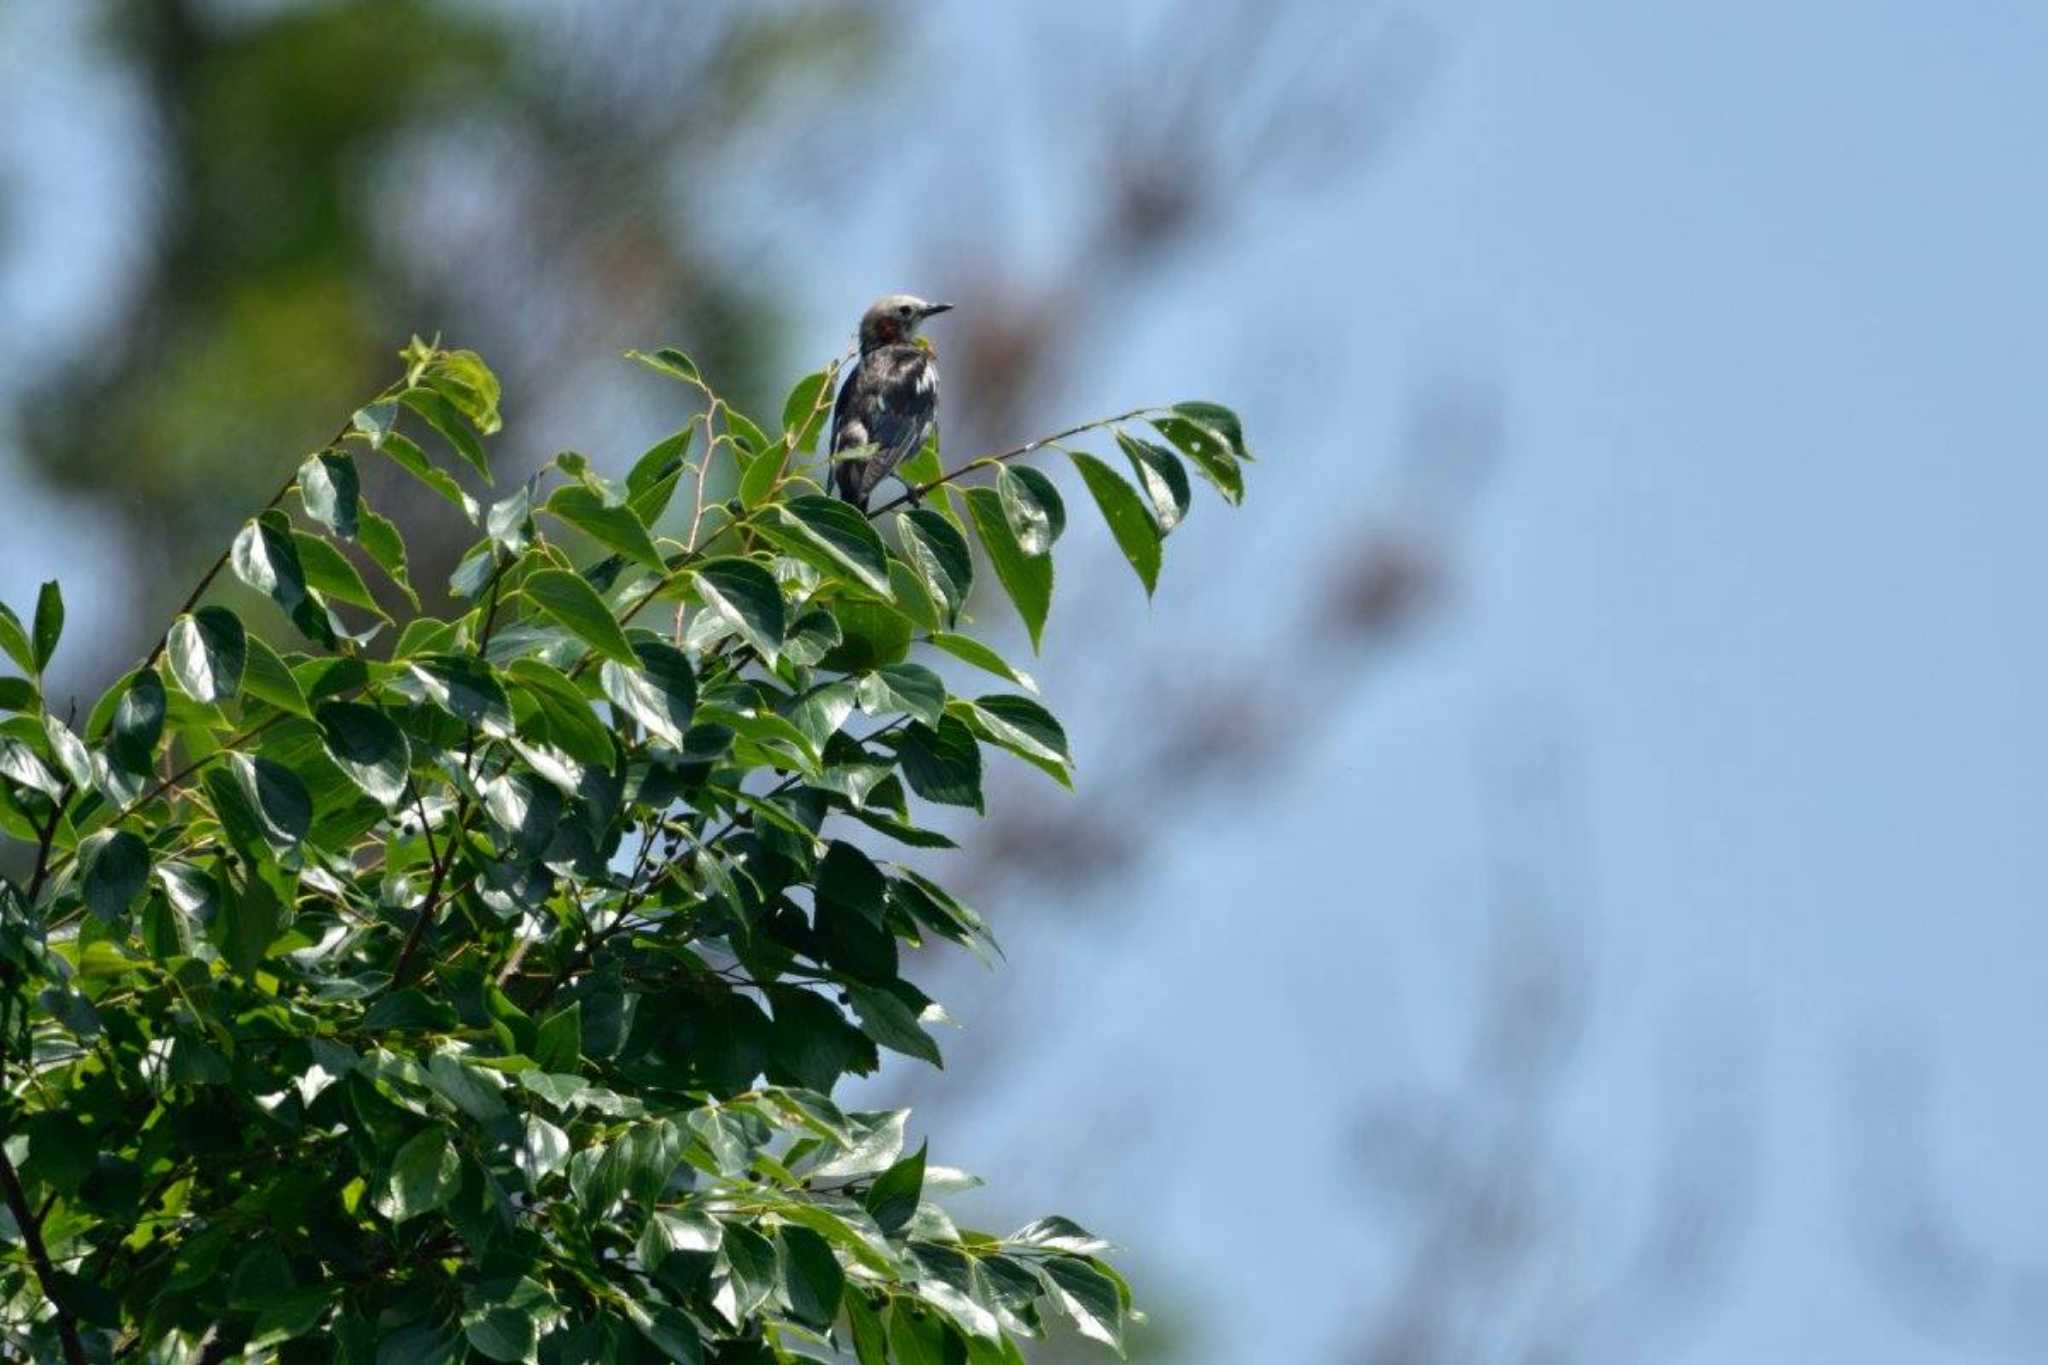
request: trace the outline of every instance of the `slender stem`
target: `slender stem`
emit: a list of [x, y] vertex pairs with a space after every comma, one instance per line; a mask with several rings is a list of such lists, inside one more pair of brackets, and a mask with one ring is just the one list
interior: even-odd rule
[[0, 1149], [0, 1191], [22, 1235], [27, 1252], [44, 1297], [53, 1306], [56, 1327], [68, 1365], [87, 1365], [87, 1358], [74, 1316], [64, 1305], [55, 1292], [56, 1270], [41, 1236], [41, 1220], [31, 1208], [15, 1167], [4, 1151]]
[[452, 842], [449, 861], [436, 861], [424, 904], [393, 965], [391, 986], [395, 988], [403, 984], [408, 970], [429, 926], [433, 921], [441, 899], [441, 891], [452, 856]]
[[1118, 423], [1137, 419], [1158, 409], [1148, 407], [1090, 421], [995, 454], [979, 457], [928, 482], [911, 488], [899, 496], [868, 511], [867, 515], [871, 519], [902, 504], [916, 501], [936, 488], [952, 482], [979, 467], [1009, 462], [1071, 437]]
[[49, 858], [55, 834], [62, 817], [64, 801], [61, 797], [53, 801], [53, 807], [47, 827], [40, 832], [39, 845], [34, 870], [27, 888], [27, 899], [33, 906], [50, 870]]

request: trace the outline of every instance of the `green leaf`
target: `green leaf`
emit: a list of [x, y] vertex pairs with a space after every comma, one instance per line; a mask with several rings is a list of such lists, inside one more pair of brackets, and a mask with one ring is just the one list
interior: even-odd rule
[[433, 464], [419, 447], [403, 435], [392, 431], [381, 444], [382, 452], [418, 481], [462, 512], [473, 525], [479, 520], [480, 505], [450, 475]]
[[531, 1186], [538, 1186], [542, 1181], [566, 1167], [571, 1153], [569, 1138], [563, 1130], [547, 1120], [536, 1115], [527, 1118], [520, 1147], [514, 1158], [517, 1166], [525, 1175]]
[[283, 514], [271, 509], [245, 524], [231, 546], [231, 564], [236, 574], [245, 584], [275, 601], [308, 637], [331, 647], [333, 636], [320, 606], [309, 598], [306, 577], [289, 524]]
[[56, 716], [44, 715], [42, 721], [46, 737], [59, 766], [75, 788], [88, 791], [93, 785], [94, 775], [91, 757], [82, 741]]
[[149, 848], [139, 836], [125, 829], [97, 834], [80, 847], [80, 855], [85, 867], [84, 894], [88, 906], [99, 919], [108, 924], [119, 922], [148, 881], [150, 866]]
[[958, 700], [949, 703], [948, 712], [957, 712], [973, 732], [1041, 768], [1063, 785], [1071, 786], [1070, 769], [1072, 762], [1063, 728], [1052, 714], [1032, 698], [1009, 694], [986, 695], [971, 703]]
[[845, 986], [863, 1030], [881, 1046], [928, 1062], [937, 1067], [944, 1067], [937, 1043], [925, 1032], [912, 1009], [888, 989], [850, 980]]
[[1024, 554], [1035, 557], [1046, 554], [1065, 529], [1065, 513], [1063, 503], [1052, 481], [1040, 471], [1023, 465], [1005, 464], [999, 470], [997, 490], [1003, 511], [1016, 542]]
[[581, 1002], [577, 1001], [549, 1016], [539, 1026], [534, 1051], [534, 1059], [545, 1071], [557, 1073], [573, 1073], [580, 1069], [582, 1050]]
[[900, 712], [928, 725], [937, 725], [943, 715], [947, 694], [942, 680], [928, 668], [912, 663], [900, 663], [886, 666], [859, 679], [856, 694], [858, 703], [865, 714], [872, 715]]
[[59, 583], [53, 580], [41, 584], [35, 611], [32, 634], [34, 657], [34, 671], [39, 673], [46, 667], [58, 644], [64, 624], [65, 612]]
[[1050, 1295], [1071, 1320], [1081, 1334], [1109, 1346], [1121, 1355], [1124, 1349], [1125, 1311], [1115, 1283], [1084, 1260], [1059, 1256], [1038, 1262], [1036, 1268]]
[[540, 610], [605, 656], [633, 666], [638, 662], [627, 639], [601, 597], [585, 580], [573, 572], [550, 568], [534, 572], [525, 579], [520, 589]]
[[312, 801], [305, 784], [291, 769], [271, 759], [235, 753], [230, 755], [230, 767], [235, 784], [261, 824], [261, 832], [267, 843], [282, 849], [296, 847], [311, 825]]
[[26, 712], [38, 709], [40, 705], [40, 697], [35, 685], [26, 678], [10, 677], [0, 677], [0, 711]]
[[361, 433], [373, 449], [381, 449], [393, 433], [398, 414], [395, 402], [385, 400], [368, 405], [356, 411], [351, 418], [351, 427], [353, 431]]
[[867, 1294], [858, 1285], [849, 1283], [844, 1293], [844, 1305], [858, 1365], [889, 1365], [886, 1331], [880, 1318], [868, 1301]]
[[360, 509], [358, 543], [393, 584], [399, 588], [415, 611], [420, 609], [420, 600], [410, 581], [408, 556], [402, 535], [393, 522], [365, 506]]
[[1071, 461], [1079, 471], [1119, 547], [1150, 596], [1155, 588], [1162, 560], [1160, 531], [1136, 490], [1100, 460], [1083, 452], [1069, 452]]
[[736, 447], [749, 459], [765, 451], [773, 444], [760, 426], [740, 411], [727, 404], [720, 406], [719, 411], [729, 436]]
[[1057, 1251], [1083, 1256], [1093, 1256], [1109, 1250], [1110, 1244], [1069, 1219], [1058, 1215], [1032, 1221], [1003, 1240], [1008, 1244]]
[[507, 738], [513, 733], [513, 713], [507, 694], [485, 660], [469, 654], [432, 654], [411, 660], [409, 670], [431, 702], [459, 720], [493, 738]]
[[784, 442], [790, 450], [808, 452], [813, 448], [819, 432], [833, 407], [828, 386], [835, 374], [835, 367], [828, 367], [798, 380], [787, 397], [782, 412]]
[[679, 1310], [671, 1307], [661, 1307], [651, 1313], [636, 1300], [628, 1298], [624, 1303], [624, 1311], [644, 1338], [671, 1361], [681, 1365], [701, 1365], [704, 1359], [702, 1342], [695, 1327]]
[[868, 671], [901, 661], [907, 654], [915, 629], [913, 622], [894, 608], [880, 602], [864, 599], [845, 598], [834, 602], [832, 612], [841, 632], [841, 640], [818, 663], [825, 669], [846, 672]]
[[897, 752], [905, 780], [913, 792], [931, 802], [983, 810], [981, 752], [973, 733], [962, 720], [947, 714], [935, 728], [913, 723], [907, 730]]
[[917, 1152], [895, 1164], [876, 1179], [863, 1199], [864, 1205], [886, 1235], [896, 1235], [916, 1212], [922, 1196], [928, 1143], [920, 1146]]
[[934, 632], [927, 637], [929, 643], [980, 669], [1013, 682], [1035, 692], [1038, 688], [1032, 676], [1012, 666], [994, 650], [973, 637], [947, 632]]
[[784, 473], [787, 454], [778, 444], [747, 460], [741, 473], [736, 492], [743, 507], [751, 509], [761, 506], [777, 488]]
[[851, 505], [836, 498], [806, 495], [792, 499], [779, 508], [784, 524], [789, 524], [829, 557], [829, 561], [852, 573], [858, 581], [885, 599], [891, 596], [885, 547], [866, 517]]
[[167, 709], [167, 694], [161, 677], [153, 670], [137, 670], [122, 683], [109, 725], [108, 751], [118, 764], [135, 771], [146, 771], [151, 765], [157, 745], [164, 732]]
[[1145, 492], [1162, 536], [1171, 532], [1184, 520], [1191, 504], [1191, 491], [1185, 466], [1175, 453], [1153, 443], [1133, 438], [1120, 430], [1115, 433], [1117, 442], [1129, 460], [1138, 482]]
[[629, 506], [607, 506], [595, 491], [580, 483], [561, 486], [551, 494], [544, 508], [549, 514], [587, 534], [602, 544], [657, 572], [664, 572], [665, 565], [645, 526]]
[[1233, 506], [1242, 500], [1242, 474], [1224, 439], [1211, 430], [1184, 417], [1168, 416], [1150, 419], [1153, 427], [1194, 464], [1196, 468]]
[[711, 560], [692, 571], [698, 590], [705, 602], [738, 630], [744, 640], [772, 663], [780, 649], [786, 626], [783, 598], [774, 577], [765, 568], [749, 560], [734, 557]]
[[436, 1127], [419, 1134], [400, 1147], [379, 1201], [379, 1210], [396, 1225], [446, 1205], [458, 1192], [461, 1176], [460, 1152], [449, 1142], [447, 1133]]
[[284, 921], [284, 908], [273, 890], [261, 877], [251, 877], [245, 886], [228, 885], [223, 893], [219, 912], [209, 932], [229, 966], [243, 976], [253, 975], [278, 937]]
[[1246, 447], [1240, 420], [1232, 410], [1220, 404], [1204, 401], [1184, 401], [1173, 405], [1173, 412], [1215, 433], [1224, 439], [1233, 455], [1242, 460], [1254, 459]]
[[300, 716], [310, 718], [311, 710], [303, 690], [294, 675], [272, 648], [258, 636], [246, 636], [247, 664], [242, 679], [242, 690], [271, 705]]
[[464, 1334], [470, 1345], [480, 1354], [492, 1360], [504, 1362], [525, 1361], [534, 1355], [539, 1339], [538, 1325], [531, 1310], [505, 1303], [492, 1304], [486, 1303], [470, 1311], [463, 1316]]
[[465, 348], [440, 352], [426, 374], [426, 381], [445, 397], [484, 435], [495, 434], [503, 426], [499, 411], [501, 382], [476, 352]]
[[226, 607], [206, 606], [176, 619], [169, 633], [168, 664], [180, 687], [197, 701], [211, 703], [231, 698], [239, 690], [249, 653], [246, 632], [238, 617]]
[[787, 1225], [777, 1229], [776, 1236], [779, 1269], [783, 1292], [793, 1318], [819, 1331], [827, 1329], [837, 1317], [846, 1275], [830, 1246], [820, 1235], [806, 1227]]
[[383, 610], [355, 567], [340, 550], [324, 538], [301, 532], [293, 532], [294, 542], [307, 585], [328, 596], [364, 608], [387, 622], [391, 619]]
[[397, 400], [424, 418], [447, 442], [454, 452], [474, 468], [487, 484], [493, 482], [489, 461], [481, 442], [460, 411], [439, 392], [428, 388], [415, 387], [402, 392]]
[[1012, 532], [997, 491], [979, 486], [966, 490], [968, 509], [998, 578], [1025, 623], [1035, 653], [1039, 648], [1053, 590], [1054, 576], [1050, 555], [1027, 556]]
[[917, 1314], [900, 1298], [892, 1306], [889, 1317], [888, 1340], [896, 1365], [958, 1365], [960, 1358], [957, 1346], [949, 1353], [948, 1331], [935, 1317]]
[[4, 604], [0, 604], [0, 650], [4, 650], [25, 673], [33, 677], [39, 674], [31, 641], [18, 616]]
[[658, 442], [641, 455], [627, 475], [626, 485], [630, 500], [637, 498], [659, 484], [682, 467], [693, 440], [696, 428], [693, 422]]
[[358, 787], [388, 809], [399, 805], [407, 792], [410, 749], [399, 726], [375, 706], [358, 703], [331, 702], [322, 704], [315, 712], [327, 754]]
[[625, 353], [626, 357], [668, 376], [702, 389], [704, 384], [697, 366], [688, 355], [673, 347], [662, 347], [651, 353], [628, 349]]
[[641, 666], [632, 669], [608, 660], [600, 669], [600, 682], [607, 698], [671, 748], [681, 749], [696, 702], [696, 681], [687, 656], [668, 644], [643, 640], [633, 645]]
[[55, 799], [64, 793], [64, 784], [42, 761], [28, 745], [10, 736], [0, 735], [0, 775], [19, 785], [41, 792]]
[[344, 453], [320, 452], [308, 458], [301, 467], [297, 479], [303, 506], [309, 518], [344, 539], [353, 540], [357, 537], [360, 505], [360, 480], [353, 457]]

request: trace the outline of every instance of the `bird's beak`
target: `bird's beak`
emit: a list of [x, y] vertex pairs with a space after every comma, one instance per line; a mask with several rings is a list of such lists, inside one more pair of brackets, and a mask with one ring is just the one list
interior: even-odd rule
[[928, 303], [923, 306], [923, 316], [928, 317], [949, 311], [955, 306], [950, 303]]

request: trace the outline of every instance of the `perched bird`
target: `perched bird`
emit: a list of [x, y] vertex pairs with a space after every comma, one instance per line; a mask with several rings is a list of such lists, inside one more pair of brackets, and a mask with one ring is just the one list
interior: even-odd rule
[[865, 511], [872, 491], [904, 460], [916, 453], [936, 423], [939, 381], [935, 357], [928, 345], [914, 340], [924, 319], [951, 309], [950, 304], [928, 302], [910, 295], [896, 294], [879, 299], [863, 314], [859, 331], [859, 357], [835, 404], [830, 449], [834, 458], [865, 446], [874, 448], [866, 457], [835, 461], [832, 477], [838, 495]]

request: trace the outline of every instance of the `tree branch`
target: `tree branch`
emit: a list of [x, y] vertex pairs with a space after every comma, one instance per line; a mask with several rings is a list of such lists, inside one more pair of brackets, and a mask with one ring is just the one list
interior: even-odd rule
[[1009, 462], [1069, 438], [1118, 423], [1135, 420], [1161, 409], [1146, 407], [1084, 423], [995, 454], [978, 457], [924, 484], [909, 488], [905, 493], [868, 511], [866, 515], [871, 519], [904, 503], [913, 503], [940, 486], [950, 483], [979, 467]]
[[26, 1194], [12, 1162], [0, 1148], [0, 1192], [4, 1192], [5, 1202], [22, 1234], [27, 1252], [44, 1297], [52, 1305], [58, 1334], [66, 1360], [71, 1365], [87, 1365], [87, 1358], [78, 1330], [76, 1318], [59, 1299], [54, 1289], [56, 1272], [41, 1235], [41, 1221], [30, 1208]]

